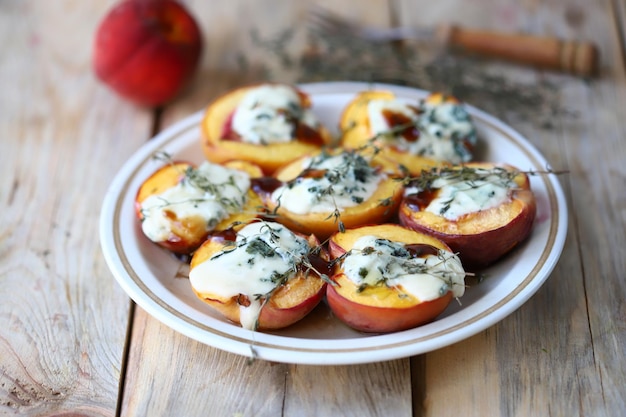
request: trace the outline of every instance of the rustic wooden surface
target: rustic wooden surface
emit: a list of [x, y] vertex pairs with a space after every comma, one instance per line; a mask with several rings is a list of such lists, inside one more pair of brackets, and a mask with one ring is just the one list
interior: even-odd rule
[[134, 305], [115, 282], [104, 261], [98, 241], [98, 216], [105, 190], [122, 163], [155, 133], [206, 105], [214, 96], [241, 84], [268, 79], [296, 82], [348, 78], [350, 73], [331, 66], [333, 57], [312, 69], [310, 36], [305, 25], [306, 3], [274, 0], [213, 2], [185, 0], [203, 28], [207, 48], [198, 74], [183, 94], [160, 112], [126, 103], [96, 81], [90, 69], [91, 44], [96, 24], [112, 4], [113, 0], [71, 1], [1, 0], [0, 5], [0, 357], [0, 415], [85, 416], [397, 416], [496, 415], [609, 416], [626, 415], [626, 279], [626, 139], [625, 25], [626, 6], [618, 0], [576, 0], [372, 1], [340, 0], [318, 2], [337, 12], [374, 25], [423, 24], [451, 21], [478, 28], [521, 31], [597, 42], [601, 51], [601, 75], [592, 81], [500, 63], [448, 56], [414, 43], [377, 47], [377, 53], [417, 54], [427, 61], [369, 62], [367, 70], [351, 72], [354, 77], [391, 80], [429, 89], [443, 88], [505, 120], [537, 146], [555, 168], [570, 170], [562, 179], [570, 211], [568, 236], [561, 260], [544, 286], [525, 305], [495, 326], [455, 345], [416, 357], [365, 365], [325, 367], [256, 362], [200, 344], [171, 330]]

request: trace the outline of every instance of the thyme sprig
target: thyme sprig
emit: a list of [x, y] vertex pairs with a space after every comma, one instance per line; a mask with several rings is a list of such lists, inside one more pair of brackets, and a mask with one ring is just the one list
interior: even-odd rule
[[[320, 183], [309, 187], [308, 192], [315, 194], [315, 200], [319, 202], [328, 198], [334, 208], [325, 220], [333, 219], [337, 226], [339, 232], [345, 232], [345, 225], [341, 219], [342, 211], [336, 200], [336, 195], [351, 194], [351, 198], [354, 203], [360, 204], [364, 201], [363, 197], [352, 194], [362, 189], [361, 183], [365, 183], [372, 177], [379, 174], [379, 170], [370, 163], [380, 149], [370, 143], [357, 149], [347, 150], [340, 154], [343, 159], [341, 163], [332, 168], [321, 168], [320, 166], [325, 160], [337, 156], [325, 150], [319, 155], [311, 159], [307, 167], [296, 177], [285, 183], [284, 190], [288, 190], [307, 179], [311, 179]], [[278, 211], [282, 204], [283, 192], [275, 198], [276, 205], [269, 215], [278, 217]], [[346, 181], [348, 177], [353, 177], [357, 184], [352, 187], [346, 187]], [[388, 201], [384, 200], [380, 204], [389, 205]]]
[[[182, 181], [185, 182], [185, 181], [208, 194], [215, 196], [217, 201], [228, 209], [229, 212], [233, 212], [241, 209], [246, 200], [245, 195], [247, 190], [239, 190], [233, 175], [229, 175], [227, 181], [220, 183], [213, 182], [211, 179], [204, 175], [197, 169], [191, 166], [186, 169]], [[229, 186], [237, 189], [244, 195], [241, 201], [231, 198], [224, 197], [222, 193], [224, 188]]]
[[[152, 159], [164, 162], [171, 167], [179, 172], [181, 180], [178, 183], [183, 185], [187, 184], [191, 187], [195, 188], [211, 196], [211, 198], [199, 197], [191, 197], [176, 201], [170, 201], [160, 196], [156, 196], [163, 202], [152, 208], [161, 209], [177, 205], [186, 204], [198, 205], [209, 200], [217, 202], [223, 208], [226, 213], [234, 213], [242, 210], [247, 200], [247, 190], [243, 190], [239, 189], [234, 175], [229, 175], [226, 181], [219, 183], [212, 181], [212, 179], [205, 175], [197, 168], [191, 165], [186, 166], [184, 169], [177, 165], [170, 154], [165, 151], [158, 151], [153, 154]], [[223, 192], [226, 187], [232, 187], [238, 190], [241, 194], [241, 199], [226, 197]], [[219, 219], [212, 217], [209, 221], [209, 227], [213, 227], [218, 223]], [[143, 219], [149, 214], [149, 209], [140, 208]]]
[[[385, 256], [391, 259], [384, 267], [378, 267], [380, 275], [375, 282], [370, 282], [364, 281], [371, 271], [363, 267], [359, 269], [358, 274], [363, 281], [359, 285], [357, 289], [359, 293], [371, 288], [383, 286], [398, 289], [400, 289], [389, 284], [391, 281], [405, 275], [422, 274], [427, 274], [439, 279], [443, 282], [439, 293], [443, 295], [449, 291], [453, 286], [458, 284], [453, 281], [453, 278], [461, 273], [449, 270], [443, 268], [448, 260], [455, 259], [455, 255], [438, 249], [437, 254], [438, 262], [430, 265], [425, 262], [416, 262], [416, 260], [425, 258], [416, 257], [412, 256], [408, 250], [403, 245], [384, 239], [377, 239], [376, 244], [388, 247], [392, 252], [387, 252], [376, 248], [372, 246], [367, 246], [361, 249], [352, 249], [335, 260], [338, 263], [343, 263], [347, 257], [355, 254], [370, 255], [378, 257]], [[462, 272], [463, 277], [470, 274], [466, 272]], [[400, 293], [400, 297], [407, 295]]]
[[531, 170], [525, 171], [498, 166], [491, 168], [482, 168], [472, 167], [465, 165], [456, 166], [434, 167], [427, 170], [423, 170], [418, 176], [406, 176], [395, 179], [402, 182], [406, 186], [414, 187], [420, 190], [431, 190], [435, 188], [434, 183], [438, 180], [445, 179], [448, 184], [463, 183], [467, 183], [471, 186], [478, 186], [479, 183], [486, 183], [501, 182], [506, 184], [510, 184], [514, 182], [515, 178], [522, 174], [530, 176], [552, 174], [559, 175], [569, 171], [557, 171], [550, 168], [539, 171]]
[[[281, 255], [279, 251], [281, 238], [278, 230], [264, 220], [257, 220], [263, 224], [258, 233], [235, 241], [227, 241], [220, 252], [215, 253], [210, 259], [215, 259], [239, 249], [244, 250], [248, 254], [253, 256], [248, 259], [248, 264], [254, 263], [256, 254], [266, 259], [280, 255], [289, 266], [284, 272], [274, 271], [260, 280], [271, 283], [272, 287], [268, 292], [250, 295], [256, 300], [261, 302], [260, 312], [264, 308], [274, 294], [299, 272], [303, 272], [306, 277], [311, 270], [325, 282], [335, 285], [328, 275], [318, 270], [311, 262], [309, 258], [309, 254], [319, 254], [322, 249], [322, 245], [311, 246], [307, 240], [306, 244], [306, 250], [304, 250], [304, 244], [293, 250], [283, 250]], [[259, 314], [256, 318], [253, 330], [257, 330], [259, 325]], [[267, 235], [267, 241], [261, 238]]]
[[152, 155], [151, 159], [158, 161], [166, 162], [167, 164], [171, 165], [175, 164], [172, 156], [169, 152], [162, 150], [161, 151], [157, 151]]

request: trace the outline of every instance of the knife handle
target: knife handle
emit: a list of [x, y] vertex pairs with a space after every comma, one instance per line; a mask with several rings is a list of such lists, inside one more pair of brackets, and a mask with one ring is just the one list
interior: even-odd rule
[[450, 46], [459, 48], [465, 51], [489, 57], [496, 58], [533, 66], [538, 68], [554, 70], [588, 77], [596, 75], [598, 71], [599, 54], [595, 45], [587, 42], [566, 41], [551, 37], [543, 37], [521, 34], [511, 34], [489, 31], [470, 29], [454, 26], [441, 27], [439, 32]]

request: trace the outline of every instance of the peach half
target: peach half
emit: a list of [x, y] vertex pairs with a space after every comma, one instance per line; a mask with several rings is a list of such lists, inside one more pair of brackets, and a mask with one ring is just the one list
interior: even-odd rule
[[[346, 148], [356, 149], [373, 145], [381, 150], [376, 158], [382, 158], [403, 166], [412, 174], [416, 174], [425, 169], [441, 165], [441, 161], [413, 154], [396, 148], [384, 138], [378, 137], [372, 132], [368, 111], [368, 105], [373, 100], [381, 100], [392, 101], [397, 97], [392, 92], [380, 90], [360, 92], [344, 109], [340, 119], [341, 145]], [[398, 124], [403, 122], [397, 119]], [[404, 123], [409, 122], [408, 118]]]
[[477, 141], [475, 128], [470, 115], [457, 98], [439, 93], [432, 93], [422, 100], [413, 104], [395, 96], [392, 92], [379, 90], [359, 92], [345, 108], [340, 118], [340, 128], [342, 133], [341, 144], [347, 148], [360, 148], [366, 146], [374, 146], [380, 149], [377, 158], [385, 158], [404, 167], [411, 175], [416, 175], [421, 171], [428, 168], [466, 162], [473, 158], [474, 147]]
[[[317, 151], [323, 146], [331, 144], [333, 139], [329, 131], [320, 124], [314, 127], [298, 122], [293, 133], [294, 137], [287, 141], [262, 144], [243, 142], [233, 130], [232, 125], [235, 112], [246, 95], [256, 88], [265, 84], [261, 84], [238, 88], [223, 95], [212, 102], [207, 108], [201, 124], [203, 150], [207, 159], [217, 163], [222, 163], [233, 159], [249, 161], [261, 167], [266, 174], [270, 174], [280, 167], [306, 154]], [[311, 107], [311, 101], [308, 95], [294, 87], [298, 95], [300, 108], [307, 109]]]
[[[220, 221], [211, 228], [207, 228], [207, 220], [201, 216], [194, 215], [179, 217], [175, 212], [164, 206], [163, 213], [167, 220], [169, 231], [168, 236], [162, 239], [152, 240], [158, 245], [172, 252], [179, 254], [190, 254], [203, 243], [210, 234], [224, 231], [241, 223], [245, 223], [257, 217], [262, 203], [258, 195], [251, 190], [247, 190], [246, 201], [241, 210], [234, 212], [228, 217]], [[194, 165], [186, 162], [176, 161], [162, 167], [157, 170], [144, 181], [139, 188], [135, 198], [135, 211], [140, 221], [144, 222], [147, 217], [143, 207], [146, 200], [152, 196], [159, 196], [177, 186], [185, 177], [189, 169], [195, 169]], [[261, 175], [261, 169], [247, 162], [233, 161], [225, 166], [243, 171], [253, 178]]]
[[[344, 151], [339, 149], [329, 153], [322, 153], [312, 156], [307, 156], [294, 161], [276, 172], [275, 177], [282, 186], [283, 194], [276, 190], [272, 192], [259, 192], [269, 212], [273, 214], [276, 220], [293, 230], [306, 234], [314, 234], [319, 238], [323, 240], [339, 230], [352, 228], [364, 225], [384, 222], [396, 214], [403, 190], [402, 185], [395, 177], [399, 175], [394, 165], [383, 160], [369, 160], [365, 157], [361, 159], [352, 151]], [[333, 177], [335, 172], [330, 169], [307, 168], [312, 158], [317, 158], [324, 154], [331, 157], [344, 154], [350, 154], [353, 158], [367, 164], [367, 168], [380, 178], [372, 193], [366, 198], [353, 200], [359, 202], [345, 207], [328, 207], [320, 210], [302, 211], [291, 208], [286, 204], [287, 198], [291, 185], [315, 177], [321, 181], [326, 176]], [[347, 187], [347, 182], [341, 180], [327, 187], [321, 186], [317, 193], [324, 194], [337, 194], [339, 187]], [[307, 200], [297, 196], [291, 198], [298, 204], [298, 199]]]
[[[529, 236], [536, 214], [536, 201], [527, 175], [509, 165], [486, 163], [472, 163], [467, 165], [450, 168], [446, 172], [474, 181], [475, 187], [480, 179], [470, 173], [478, 168], [491, 172], [496, 169], [497, 175], [510, 178], [509, 188], [504, 199], [498, 204], [481, 210], [471, 211], [452, 219], [427, 208], [441, 191], [435, 188], [427, 188], [417, 192], [407, 191], [399, 210], [400, 223], [406, 227], [432, 236], [445, 242], [453, 251], [457, 252], [466, 267], [481, 268], [498, 260]], [[467, 175], [457, 174], [465, 171]]]
[[[398, 287], [383, 285], [369, 286], [364, 289], [347, 276], [340, 262], [337, 262], [332, 279], [336, 285], [327, 285], [327, 302], [336, 317], [350, 327], [363, 332], [386, 333], [410, 329], [431, 322], [446, 309], [453, 297], [452, 289], [431, 299], [422, 300]], [[362, 227], [335, 234], [329, 239], [329, 252], [334, 260], [340, 259], [353, 249], [356, 242], [364, 236], [371, 236], [405, 244], [407, 248], [413, 247], [418, 250], [432, 253], [442, 250], [450, 252], [450, 248], [443, 242], [428, 235], [410, 230], [395, 224], [378, 225]]]
[[[311, 250], [308, 260], [313, 265], [326, 265], [319, 268], [299, 267], [295, 275], [284, 281], [274, 290], [268, 298], [264, 297], [260, 299], [261, 307], [257, 317], [252, 318], [256, 324], [250, 327], [254, 330], [267, 330], [280, 329], [291, 325], [299, 321], [307, 315], [321, 302], [325, 293], [326, 281], [322, 279], [318, 273], [327, 273], [328, 253], [319, 246], [319, 241], [313, 236], [306, 237], [298, 235], [305, 238]], [[225, 239], [221, 236], [212, 236], [203, 243], [194, 254], [190, 266], [190, 277], [192, 277], [192, 288], [195, 294], [211, 308], [219, 313], [232, 322], [243, 325], [246, 321], [244, 316], [246, 309], [253, 303], [254, 294], [245, 294], [245, 289], [241, 288], [241, 293], [231, 296], [226, 296], [217, 293], [221, 290], [215, 287], [213, 291], [209, 290], [201, 290], [193, 285], [193, 273], [204, 263], [223, 252], [237, 251], [246, 252], [246, 248], [240, 247], [233, 250], [234, 243]], [[247, 279], [259, 279], [250, 272], [242, 269], [241, 276]], [[213, 271], [210, 275], [218, 276], [224, 273], [223, 269]], [[244, 262], [244, 266], [250, 263]]]

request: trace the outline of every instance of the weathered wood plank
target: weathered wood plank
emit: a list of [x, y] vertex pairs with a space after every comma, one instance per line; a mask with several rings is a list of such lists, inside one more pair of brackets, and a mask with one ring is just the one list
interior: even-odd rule
[[369, 364], [327, 367], [294, 365], [290, 367], [288, 383], [286, 389], [286, 400], [284, 412], [286, 416], [355, 416], [408, 416], [412, 415], [410, 372], [407, 359]]
[[581, 244], [579, 257], [583, 272], [589, 330], [591, 334], [591, 347], [593, 354], [593, 367], [599, 378], [589, 387], [593, 405], [605, 409], [608, 416], [626, 414], [626, 368], [623, 362], [626, 352], [626, 288], [622, 272], [626, 266], [626, 247], [621, 243], [626, 235], [626, 199], [623, 191], [626, 178], [624, 163], [626, 157], [625, 126], [626, 110], [622, 104], [626, 98], [626, 75], [624, 71], [624, 60], [625, 42], [623, 30], [626, 20], [623, 4], [614, 1], [612, 10], [620, 30], [613, 26], [609, 32], [612, 37], [605, 42], [606, 58], [605, 77], [594, 83], [588, 89], [583, 87], [568, 89], [564, 92], [564, 100], [571, 103], [580, 116], [580, 125], [574, 125], [564, 130], [566, 145], [563, 151], [567, 153], [572, 173], [572, 199], [576, 212], [577, 229]]
[[129, 364], [125, 378], [125, 389], [121, 415], [174, 415], [195, 416], [214, 415], [235, 416], [239, 415], [270, 416], [282, 415], [285, 387], [288, 371], [288, 365], [267, 363], [263, 361], [250, 361], [244, 357], [224, 352], [191, 340], [166, 327], [137, 307], [133, 328]]
[[89, 35], [109, 2], [40, 2], [11, 0], [0, 3], [0, 121], [1, 150], [0, 155], [0, 203], [3, 212], [0, 225], [0, 415], [36, 415], [72, 412], [76, 415], [111, 416], [115, 414], [129, 302], [105, 266], [98, 239], [98, 221], [100, 206], [107, 186], [122, 162], [149, 134], [151, 113], [121, 103], [97, 83], [90, 71], [91, 41]]
[[[182, 416], [205, 415], [208, 409], [219, 410], [221, 415], [297, 416], [352, 415], [356, 416], [411, 415], [410, 373], [407, 359], [368, 365], [334, 367], [296, 366], [257, 361], [248, 366], [246, 359], [208, 347], [163, 328], [139, 308], [135, 318], [122, 412], [129, 415], [166, 414], [174, 412]], [[206, 50], [200, 71], [183, 98], [166, 108], [163, 115], [163, 127], [203, 107], [217, 95], [237, 86], [265, 80], [293, 82], [298, 79], [298, 60], [307, 42], [304, 21], [308, 5], [269, 0], [255, 3], [236, 1], [218, 5], [199, 1], [186, 2], [198, 17], [205, 32]], [[386, 1], [377, 1], [371, 10], [360, 9], [362, 17], [381, 22], [388, 17]], [[176, 367], [185, 367], [184, 378], [164, 374], [160, 359], [164, 356]], [[354, 1], [326, 2], [328, 6], [345, 14], [354, 8]]]
[[[281, 415], [284, 398], [286, 365], [278, 365], [257, 361], [249, 365], [248, 359], [200, 344], [167, 328], [148, 315], [142, 309], [136, 308], [123, 395], [122, 415], [175, 415], [196, 416], [206, 415], [209, 409], [224, 415], [255, 415], [266, 416]], [[248, 68], [248, 62], [255, 62], [248, 54], [252, 48], [241, 46], [247, 41], [248, 45], [253, 20], [257, 13], [270, 13], [270, 9], [240, 2], [218, 3], [192, 2], [187, 3], [203, 31], [205, 48], [199, 72], [179, 99], [165, 109], [162, 120], [163, 127], [175, 122], [206, 106], [210, 100], [236, 86], [263, 79], [257, 68]], [[185, 375], [171, 375], [164, 369], [160, 358], [169, 358], [185, 370]]]
[[570, 206], [569, 234], [561, 260], [543, 288], [521, 308], [499, 324], [468, 340], [426, 355], [415, 364], [425, 370], [423, 404], [416, 404], [417, 415], [436, 415], [460, 413], [467, 415], [618, 415], [624, 412], [624, 369], [620, 363], [624, 355], [624, 286], [618, 271], [624, 268], [624, 249], [612, 246], [624, 236], [624, 201], [617, 189], [623, 189], [624, 179], [623, 168], [624, 150], [621, 103], [625, 89], [621, 49], [613, 19], [611, 2], [590, 5], [580, 2], [520, 2], [482, 1], [480, 6], [446, 1], [419, 13], [403, 1], [402, 18], [423, 24], [448, 20], [482, 28], [535, 33], [596, 42], [602, 51], [601, 79], [588, 83], [572, 77], [538, 73], [501, 64], [475, 63], [496, 74], [501, 74], [507, 83], [532, 86], [547, 81], [553, 88], [552, 92], [537, 97], [537, 105], [552, 103], [544, 108], [558, 112], [521, 114], [519, 106], [489, 108], [489, 90], [483, 102], [474, 102], [510, 123], [539, 148], [556, 169], [569, 169], [570, 173], [561, 177]]

